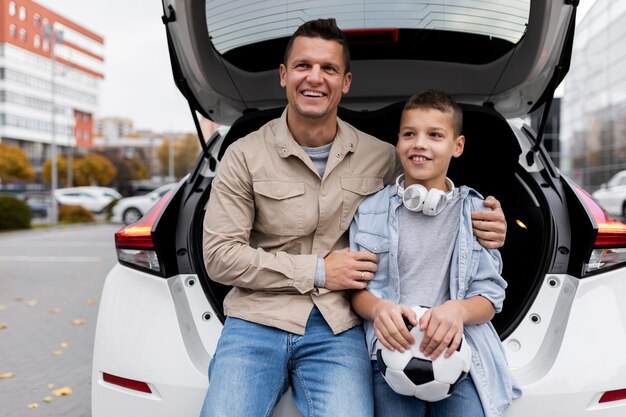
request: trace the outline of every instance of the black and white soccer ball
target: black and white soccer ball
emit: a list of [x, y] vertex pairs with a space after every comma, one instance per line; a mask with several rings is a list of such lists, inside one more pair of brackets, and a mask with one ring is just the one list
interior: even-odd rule
[[[409, 330], [415, 339], [415, 343], [406, 352], [391, 351], [377, 341], [376, 354], [379, 368], [385, 380], [396, 393], [408, 396], [414, 396], [423, 401], [432, 402], [438, 401], [449, 397], [460, 382], [468, 375], [471, 362], [471, 349], [463, 336], [458, 349], [450, 356], [445, 358], [443, 353], [434, 361], [426, 357], [420, 352], [419, 347], [423, 337], [423, 332], [416, 326]], [[412, 307], [418, 321], [427, 309], [420, 307]]]

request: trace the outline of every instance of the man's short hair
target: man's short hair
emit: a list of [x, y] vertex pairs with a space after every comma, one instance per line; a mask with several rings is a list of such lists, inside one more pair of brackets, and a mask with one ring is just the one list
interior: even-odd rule
[[290, 38], [286, 48], [283, 60], [283, 64], [287, 64], [288, 58], [291, 52], [295, 38], [299, 37], [320, 38], [337, 42], [341, 45], [343, 49], [344, 65], [346, 73], [350, 71], [350, 54], [347, 39], [343, 31], [339, 29], [334, 18], [329, 18], [327, 19], [317, 19], [306, 22], [299, 27]]
[[463, 122], [463, 117], [462, 110], [460, 107], [452, 97], [444, 92], [437, 90], [429, 90], [416, 94], [409, 99], [404, 106], [403, 113], [409, 110], [416, 109], [435, 109], [445, 113], [451, 113], [454, 132], [455, 136], [461, 135]]

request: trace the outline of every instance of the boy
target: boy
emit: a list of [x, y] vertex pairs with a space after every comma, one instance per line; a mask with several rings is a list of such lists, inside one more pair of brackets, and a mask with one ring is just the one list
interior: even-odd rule
[[[404, 318], [426, 333], [419, 350], [434, 360], [441, 354], [448, 356], [458, 347], [463, 333], [473, 352], [470, 373], [449, 398], [433, 403], [427, 403], [412, 397], [396, 394], [386, 383], [373, 360], [376, 416], [424, 416], [428, 408], [432, 417], [450, 416], [502, 416], [519, 390], [514, 386], [498, 335], [489, 321], [495, 313], [501, 310], [507, 284], [501, 276], [501, 258], [497, 250], [486, 249], [478, 244], [472, 233], [470, 212], [482, 208], [482, 196], [466, 186], [456, 188], [446, 176], [451, 158], [460, 156], [463, 151], [465, 138], [461, 135], [462, 111], [450, 96], [438, 91], [427, 91], [410, 98], [402, 113], [397, 149], [404, 173], [397, 178], [396, 182], [364, 200], [357, 211], [350, 229], [351, 250], [365, 250], [375, 253], [379, 259], [377, 271], [365, 290], [355, 291], [352, 296], [352, 305], [355, 311], [366, 320], [365, 327], [368, 347], [373, 359], [376, 338], [389, 349], [407, 350], [414, 340], [404, 323]], [[415, 315], [409, 307], [414, 305], [432, 306], [417, 323]]]

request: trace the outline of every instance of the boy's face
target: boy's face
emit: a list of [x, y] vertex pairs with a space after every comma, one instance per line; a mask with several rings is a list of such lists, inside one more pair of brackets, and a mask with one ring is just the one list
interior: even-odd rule
[[451, 158], [460, 156], [464, 147], [464, 136], [455, 136], [453, 125], [452, 114], [434, 109], [412, 109], [403, 112], [400, 124], [400, 130], [397, 145], [397, 149], [404, 171], [405, 187], [418, 183], [423, 185], [428, 189], [435, 188], [446, 191], [445, 179]]
[[294, 111], [297, 116], [309, 119], [320, 119], [330, 115], [335, 115], [342, 95], [348, 93], [352, 77], [351, 73], [345, 71], [343, 48], [341, 44], [335, 41], [300, 36], [294, 39], [293, 46], [285, 65], [281, 64], [279, 69], [281, 86], [285, 88], [289, 104], [289, 109]]

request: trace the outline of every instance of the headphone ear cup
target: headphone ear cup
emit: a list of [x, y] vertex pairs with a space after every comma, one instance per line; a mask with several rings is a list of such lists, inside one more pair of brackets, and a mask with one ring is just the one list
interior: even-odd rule
[[421, 211], [425, 200], [428, 194], [428, 190], [424, 186], [420, 184], [415, 184], [408, 187], [403, 191], [402, 200], [404, 205], [408, 210], [416, 212]]
[[428, 192], [424, 201], [424, 206], [422, 210], [426, 215], [432, 216], [436, 216], [444, 209], [447, 204], [447, 198], [446, 193], [438, 189], [433, 188]]

